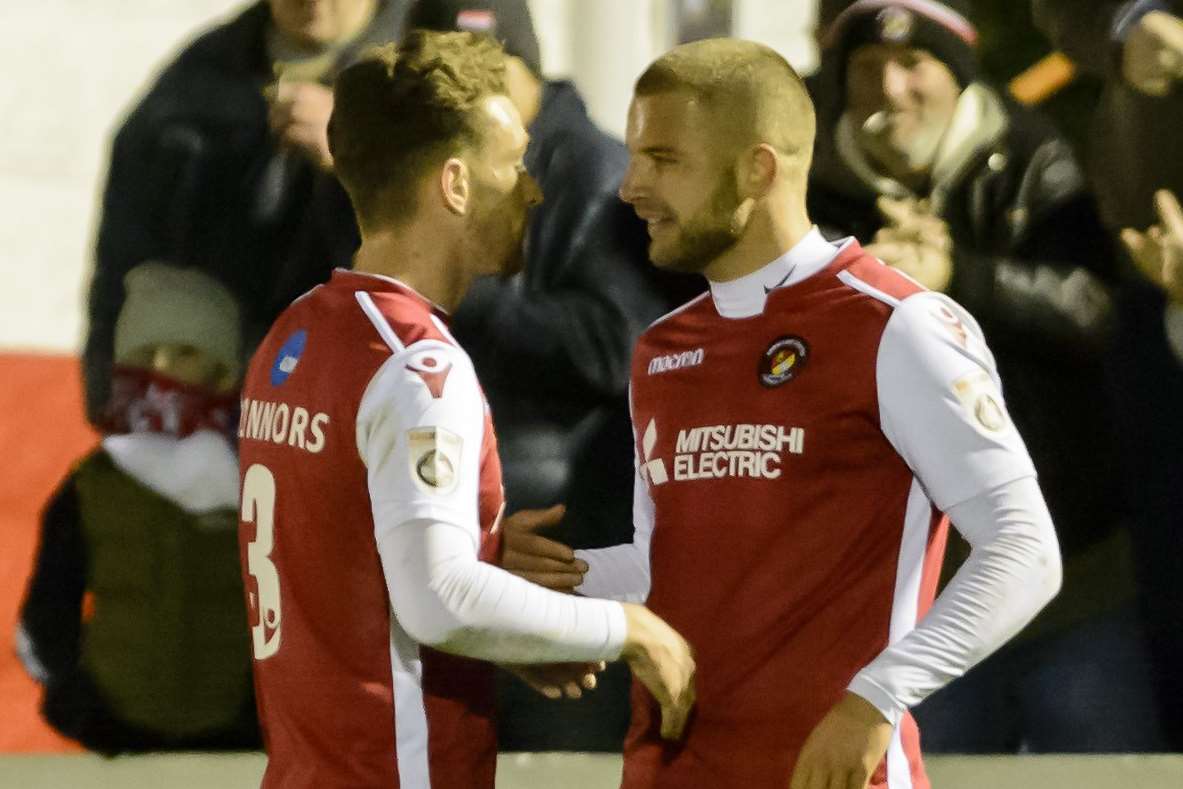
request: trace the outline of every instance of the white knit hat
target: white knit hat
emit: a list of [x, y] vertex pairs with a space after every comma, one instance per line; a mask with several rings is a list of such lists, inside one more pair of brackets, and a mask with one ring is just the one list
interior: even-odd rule
[[146, 262], [130, 270], [124, 277], [126, 297], [115, 326], [114, 341], [115, 361], [124, 361], [142, 347], [163, 344], [186, 344], [198, 348], [223, 365], [236, 381], [241, 369], [241, 343], [240, 310], [236, 299], [224, 285], [201, 271], [157, 262]]

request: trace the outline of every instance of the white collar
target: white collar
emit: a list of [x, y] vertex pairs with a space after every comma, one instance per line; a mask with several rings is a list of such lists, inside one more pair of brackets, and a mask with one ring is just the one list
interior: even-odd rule
[[830, 264], [849, 241], [836, 245], [826, 240], [815, 225], [799, 242], [782, 255], [758, 270], [733, 280], [722, 282], [709, 282], [712, 297], [717, 311], [723, 317], [731, 319], [748, 318], [762, 313], [768, 293], [776, 289], [796, 284], [815, 274]]

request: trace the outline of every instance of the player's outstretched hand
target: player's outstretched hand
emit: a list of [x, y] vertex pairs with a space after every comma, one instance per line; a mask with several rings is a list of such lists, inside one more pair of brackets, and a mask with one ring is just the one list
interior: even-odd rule
[[675, 740], [681, 737], [696, 698], [694, 680], [696, 668], [690, 645], [672, 628], [660, 618], [643, 606], [624, 603], [628, 631], [622, 657], [629, 665], [633, 673], [650, 691], [661, 706], [662, 713], [661, 736], [666, 739]]
[[848, 692], [816, 726], [802, 747], [788, 789], [866, 789], [874, 772], [884, 756], [892, 734], [892, 726], [874, 706], [858, 695]]
[[531, 582], [556, 591], [571, 593], [581, 583], [588, 568], [586, 563], [576, 558], [571, 548], [557, 541], [538, 535], [537, 531], [556, 525], [561, 521], [566, 509], [560, 504], [545, 510], [521, 510], [507, 517], [503, 523], [503, 553], [501, 566], [506, 570]]
[[590, 663], [565, 663], [521, 665], [503, 664], [502, 668], [514, 675], [540, 694], [550, 699], [557, 700], [563, 698], [577, 699], [581, 697], [583, 690], [594, 690], [597, 684], [596, 675], [605, 669], [605, 662], [594, 662]]

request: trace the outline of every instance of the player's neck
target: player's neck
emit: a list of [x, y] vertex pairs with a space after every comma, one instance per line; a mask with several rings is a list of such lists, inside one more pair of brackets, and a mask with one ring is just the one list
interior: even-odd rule
[[438, 244], [438, 235], [429, 238], [410, 228], [395, 230], [387, 230], [365, 235], [354, 259], [354, 271], [377, 274], [397, 279], [449, 313], [454, 312], [467, 291], [473, 275], [461, 266], [454, 265], [449, 250]]
[[742, 235], [736, 244], [716, 258], [702, 271], [709, 281], [716, 282], [727, 282], [753, 273], [789, 251], [811, 231], [812, 225], [803, 207], [795, 207], [774, 213], [754, 211]]

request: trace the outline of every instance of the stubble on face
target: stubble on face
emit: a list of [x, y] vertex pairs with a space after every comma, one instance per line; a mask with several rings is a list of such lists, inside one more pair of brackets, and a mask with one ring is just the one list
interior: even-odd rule
[[701, 273], [715, 260], [738, 242], [742, 234], [737, 218], [740, 200], [736, 186], [734, 167], [727, 167], [720, 175], [707, 202], [697, 214], [685, 220], [674, 218], [672, 229], [677, 235], [666, 245], [651, 237], [649, 251], [651, 262], [659, 268], [685, 273]]
[[487, 255], [489, 265], [486, 271], [501, 278], [510, 278], [525, 268], [524, 240], [530, 209], [534, 201], [529, 195], [537, 189], [519, 166], [528, 138], [517, 113], [507, 98], [498, 96], [486, 101], [484, 108], [488, 121], [481, 152], [473, 170], [473, 192], [474, 206], [470, 227], [476, 254]]

